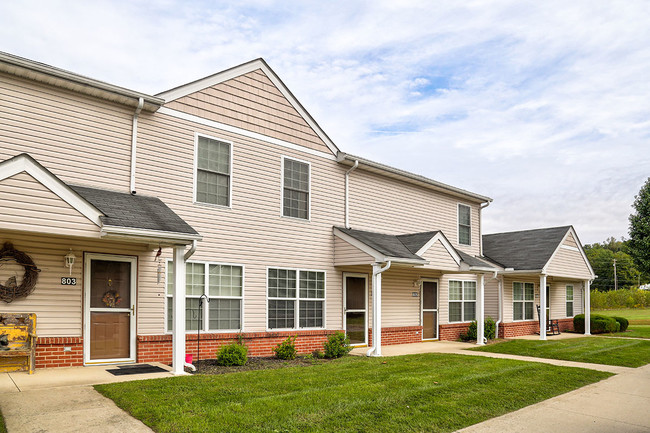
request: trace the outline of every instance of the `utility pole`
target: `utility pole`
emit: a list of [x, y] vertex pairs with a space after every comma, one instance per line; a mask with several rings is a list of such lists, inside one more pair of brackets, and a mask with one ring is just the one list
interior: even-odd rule
[[617, 289], [617, 272], [616, 263], [616, 259], [613, 259], [614, 275], [614, 284], [615, 292]]

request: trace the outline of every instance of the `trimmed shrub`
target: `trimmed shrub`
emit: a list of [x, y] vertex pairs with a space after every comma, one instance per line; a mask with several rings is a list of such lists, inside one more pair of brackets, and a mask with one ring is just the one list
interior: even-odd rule
[[277, 345], [273, 350], [277, 358], [284, 360], [292, 360], [296, 358], [297, 351], [295, 347], [295, 341], [298, 336], [291, 336], [286, 339]]
[[620, 325], [620, 332], [625, 332], [627, 329], [629, 325], [629, 322], [627, 318], [616, 316], [612, 316], [612, 318], [616, 320]]
[[[469, 326], [467, 333], [461, 333], [459, 337], [460, 341], [476, 341], [478, 336], [477, 327], [477, 321], [472, 321]], [[496, 335], [496, 323], [491, 317], [487, 317], [484, 322], [484, 337], [488, 339], [494, 339]]]
[[313, 358], [316, 359], [320, 359], [324, 358], [324, 354], [321, 350], [317, 349], [315, 349], [312, 353]]
[[338, 358], [348, 354], [351, 349], [349, 337], [345, 334], [341, 332], [337, 332], [328, 336], [328, 340], [324, 344], [324, 356], [327, 358]]
[[246, 364], [247, 360], [247, 355], [248, 349], [245, 345], [234, 343], [230, 343], [232, 344], [225, 345], [220, 348], [217, 353], [217, 364], [221, 366], [242, 366]]
[[[595, 314], [592, 314], [590, 322], [592, 334], [605, 333], [617, 332], [617, 329], [620, 329], [620, 326], [616, 320], [612, 317]], [[580, 333], [584, 333], [585, 323], [585, 319], [584, 314], [579, 314], [574, 317], [574, 331]]]

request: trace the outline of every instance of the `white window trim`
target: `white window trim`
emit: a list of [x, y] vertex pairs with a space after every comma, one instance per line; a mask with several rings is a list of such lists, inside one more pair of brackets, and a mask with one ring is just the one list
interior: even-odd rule
[[[228, 296], [209, 296], [207, 292], [209, 289], [208, 285], [209, 281], [209, 272], [204, 272], [204, 293], [211, 299], [237, 299], [241, 300], [240, 309], [240, 329], [214, 330], [209, 329], [209, 320], [208, 313], [210, 304], [206, 301], [203, 305], [202, 317], [204, 324], [200, 332], [214, 334], [223, 333], [244, 332], [245, 328], [244, 317], [245, 273], [245, 267], [243, 264], [235, 263], [208, 261], [186, 261], [186, 263], [204, 264], [204, 268], [209, 269], [209, 265], [220, 265], [241, 267], [242, 271], [242, 294], [240, 297]], [[171, 335], [173, 331], [167, 330], [168, 318], [168, 303], [174, 297], [167, 292], [167, 279], [169, 268], [174, 261], [169, 258], [166, 262], [164, 287], [165, 295], [164, 324], [165, 334]], [[201, 295], [186, 295], [186, 299], [191, 298], [198, 299]], [[197, 330], [186, 330], [186, 335], [196, 334]]]
[[[267, 266], [266, 269], [265, 296], [266, 300], [265, 311], [265, 327], [267, 332], [297, 331], [308, 330], [319, 330], [326, 329], [326, 323], [327, 313], [326, 309], [327, 303], [327, 272], [324, 270], [299, 268], [276, 266]], [[293, 298], [268, 297], [268, 281], [270, 268], [272, 269], [296, 271], [296, 296]], [[295, 309], [294, 320], [294, 328], [269, 328], [269, 300], [293, 300]], [[324, 298], [300, 298], [299, 293], [299, 274], [301, 271], [306, 272], [322, 272], [324, 275]], [[307, 327], [299, 328], [300, 313], [299, 302], [301, 300], [323, 301], [323, 327]]]
[[[565, 287], [565, 313], [567, 318], [570, 318], [575, 316], [575, 289], [574, 285], [568, 283]], [[568, 315], [566, 309], [567, 311], [567, 305], [570, 301], [570, 304], [571, 302], [573, 315]], [[568, 288], [570, 287], [572, 292], [571, 299], [572, 300], [568, 300]]]
[[[232, 141], [202, 133], [196, 132], [194, 139], [194, 149], [193, 172], [193, 180], [192, 203], [196, 205], [221, 209], [232, 209], [233, 205], [232, 201], [233, 193], [233, 164], [234, 144]], [[198, 145], [199, 137], [202, 137], [218, 141], [229, 144], [230, 148], [229, 177], [229, 199], [228, 197], [229, 204], [226, 206], [217, 204], [201, 202], [197, 201], [197, 190], [198, 168]]]
[[[465, 300], [465, 283], [468, 282], [475, 283], [476, 285], [475, 290], [478, 295], [478, 282], [474, 280], [460, 280], [450, 279], [447, 283], [447, 295], [448, 305], [447, 318], [449, 324], [456, 323], [470, 323], [477, 318], [470, 320], [465, 320], [464, 307], [465, 302], [475, 302], [475, 313], [476, 309], [477, 299], [471, 300]], [[451, 300], [449, 294], [450, 292], [449, 287], [449, 283], [453, 281], [454, 282], [461, 282], [461, 300]], [[461, 321], [451, 321], [449, 312], [450, 312], [449, 304], [453, 303], [461, 303]]]
[[[535, 284], [530, 282], [513, 281], [512, 286], [512, 322], [527, 322], [535, 320]], [[514, 304], [515, 302], [524, 304], [523, 310], [523, 314], [524, 318], [522, 319], [514, 319]], [[523, 285], [523, 295], [524, 299], [520, 300], [514, 300], [514, 285], [518, 283]], [[533, 319], [525, 319], [525, 303], [532, 303], [533, 307]], [[526, 288], [526, 284], [533, 284], [533, 300], [526, 300], [525, 298]]]
[[[281, 158], [281, 180], [280, 203], [280, 216], [283, 218], [287, 218], [293, 220], [308, 222], [311, 222], [312, 210], [311, 212], [312, 190], [312, 177], [311, 162], [303, 160], [294, 157], [282, 155]], [[284, 215], [284, 186], [285, 160], [288, 159], [298, 162], [302, 163], [307, 164], [308, 168], [309, 179], [308, 202], [308, 211], [307, 209], [308, 217], [307, 219]], [[288, 269], [287, 267], [282, 269]]]
[[[472, 246], [472, 210], [471, 206], [463, 203], [457, 203], [457, 241], [458, 245], [467, 246]], [[469, 222], [470, 220], [469, 229], [469, 243], [465, 244], [460, 242], [460, 207], [463, 206], [469, 208]]]

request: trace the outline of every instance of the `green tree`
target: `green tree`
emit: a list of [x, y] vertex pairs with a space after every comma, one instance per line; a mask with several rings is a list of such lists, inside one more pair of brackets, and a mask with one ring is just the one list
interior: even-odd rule
[[636, 196], [633, 205], [635, 212], [630, 215], [629, 220], [630, 224], [629, 229], [629, 233], [628, 250], [639, 270], [647, 275], [650, 274], [650, 179], [649, 177]]
[[591, 287], [597, 290], [606, 291], [615, 289], [614, 265], [614, 260], [616, 260], [616, 279], [618, 283], [618, 288], [622, 289], [636, 287], [638, 283], [640, 273], [635, 266], [632, 257], [624, 251], [627, 249], [625, 241], [618, 241], [612, 237], [602, 243], [591, 244], [584, 247], [587, 257], [597, 277], [593, 282]]

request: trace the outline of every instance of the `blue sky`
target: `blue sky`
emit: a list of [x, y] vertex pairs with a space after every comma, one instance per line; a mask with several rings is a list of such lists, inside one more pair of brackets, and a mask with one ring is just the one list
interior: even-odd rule
[[154, 94], [258, 57], [265, 59], [341, 149], [494, 198], [494, 202], [484, 212], [484, 233], [573, 224], [584, 243], [599, 242], [610, 236], [626, 236], [632, 201], [650, 172], [650, 1], [571, 1], [368, 1], [364, 2], [254, 1], [227, 2], [211, 1], [40, 1], [0, 2], [0, 50], [42, 62], [133, 89]]

